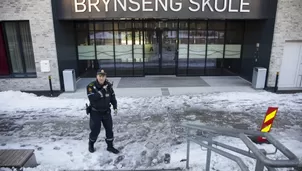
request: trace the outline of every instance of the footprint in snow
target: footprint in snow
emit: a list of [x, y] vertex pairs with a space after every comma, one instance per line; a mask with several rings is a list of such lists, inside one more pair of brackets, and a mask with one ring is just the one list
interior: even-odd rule
[[57, 146], [52, 149], [56, 150], [60, 150], [60, 147], [57, 147]]
[[43, 148], [39, 146], [35, 146], [39, 152], [40, 151], [44, 149]]
[[68, 151], [67, 153], [71, 158], [73, 156], [73, 152], [72, 151]]
[[126, 156], [118, 156], [116, 160], [114, 162], [115, 165], [122, 161], [125, 157]]

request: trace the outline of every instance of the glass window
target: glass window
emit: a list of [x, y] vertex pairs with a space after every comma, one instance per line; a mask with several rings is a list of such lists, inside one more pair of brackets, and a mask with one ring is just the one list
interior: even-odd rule
[[[78, 51], [79, 56], [79, 60], [91, 59], [95, 59], [94, 44], [94, 33], [90, 31], [91, 32], [86, 31], [88, 32], [77, 32]], [[82, 49], [83, 51], [79, 50]], [[86, 51], [87, 49], [89, 51]], [[84, 50], [85, 48], [86, 50]]]
[[133, 65], [134, 61], [133, 54], [133, 45], [135, 41], [134, 36], [132, 30], [132, 21], [130, 20], [127, 20], [123, 21], [119, 21], [118, 24], [118, 31], [115, 31], [115, 50], [116, 70], [116, 75], [119, 76], [132, 76], [133, 74]]
[[122, 76], [133, 75], [133, 66], [132, 47], [132, 32], [130, 31], [116, 31], [115, 34], [115, 48], [116, 68], [116, 75], [118, 76]]
[[102, 22], [95, 22], [95, 30], [100, 31], [100, 30], [105, 31], [112, 31], [113, 29], [113, 23], [111, 21], [107, 22], [109, 21], [104, 22], [106, 21]]
[[222, 75], [222, 71], [221, 68], [222, 68], [224, 44], [225, 36], [225, 22], [223, 21], [209, 21], [208, 24], [208, 35], [207, 40], [208, 44], [207, 49], [207, 58], [206, 63], [207, 75]]
[[160, 36], [161, 40], [160, 45], [161, 43], [161, 73], [165, 73], [166, 74], [171, 75], [175, 74], [176, 54], [177, 46], [176, 48], [177, 38], [177, 31], [170, 30], [168, 31], [163, 31]]
[[155, 29], [155, 28], [157, 25], [155, 21], [145, 21], [144, 25], [146, 26], [143, 26], [147, 29]]
[[188, 22], [186, 21], [182, 21], [178, 24], [180, 25], [179, 32], [179, 40], [178, 57], [178, 74], [181, 75], [187, 75], [187, 70], [188, 64], [187, 66], [188, 54], [188, 49], [189, 39]]
[[[206, 48], [206, 39], [207, 37], [206, 32], [207, 34], [206, 25], [206, 21], [199, 21], [190, 24], [190, 37], [189, 42], [190, 42], [189, 49], [189, 61], [188, 74], [191, 75], [203, 75], [204, 73], [205, 64]], [[191, 28], [192, 25], [193, 28]]]
[[113, 35], [113, 31], [97, 31], [95, 32], [96, 50], [98, 63], [100, 68], [104, 69], [109, 75], [114, 75], [114, 51], [113, 40], [114, 42]]
[[182, 30], [187, 30], [188, 28], [188, 21], [180, 21], [179, 25], [179, 29]]
[[145, 54], [144, 55], [145, 69], [145, 73], [148, 74], [158, 74], [159, 72], [159, 59], [160, 51], [158, 34], [153, 30], [147, 30], [149, 31], [144, 31], [144, 50]]
[[7, 40], [8, 52], [10, 59], [12, 67], [12, 71], [15, 76], [15, 77], [34, 76], [36, 75], [36, 70], [35, 66], [33, 49], [29, 23], [28, 21], [22, 21], [20, 22], [5, 22], [4, 24], [5, 28], [5, 32]]
[[240, 61], [241, 55], [241, 50], [243, 42], [243, 29], [244, 23], [240, 21], [229, 21], [228, 23], [227, 21], [226, 38], [225, 51], [224, 64], [224, 68], [227, 72], [232, 73], [238, 74], [240, 70], [241, 64], [241, 59]]
[[130, 20], [128, 21], [118, 21], [118, 30], [131, 30], [132, 28], [132, 21]]
[[21, 52], [20, 45], [18, 38], [18, 30], [17, 26], [18, 26], [16, 22], [7, 22], [9, 23], [5, 23], [6, 34], [7, 38], [9, 51], [12, 67], [13, 73], [22, 73], [24, 72], [23, 68]]
[[[96, 56], [95, 51], [95, 46], [94, 31], [89, 31], [87, 26], [87, 29], [85, 30], [77, 30], [77, 41], [78, 59], [79, 71], [80, 75], [89, 73], [90, 71], [91, 73], [91, 75], [95, 75], [95, 71], [98, 67], [95, 63]], [[88, 26], [88, 24], [82, 23], [78, 23], [77, 25], [81, 28], [85, 26], [80, 26], [81, 24], [84, 25]]]
[[133, 48], [134, 52], [134, 75], [138, 76], [142, 76], [144, 74], [143, 71], [143, 32], [141, 31], [135, 31], [134, 38], [134, 42]]
[[29, 25], [28, 22], [20, 22], [19, 24], [20, 28], [20, 32], [21, 40], [23, 51], [23, 57], [25, 61], [25, 65], [26, 73], [35, 73], [36, 71], [34, 59], [33, 49], [32, 42]]
[[134, 21], [133, 25], [134, 27], [134, 28], [138, 29], [142, 29], [143, 27], [142, 21]]
[[4, 40], [4, 34], [3, 36], [4, 31], [1, 22], [0, 24], [0, 76], [5, 76], [10, 75], [10, 73], [8, 61], [8, 57], [6, 52], [6, 48]]

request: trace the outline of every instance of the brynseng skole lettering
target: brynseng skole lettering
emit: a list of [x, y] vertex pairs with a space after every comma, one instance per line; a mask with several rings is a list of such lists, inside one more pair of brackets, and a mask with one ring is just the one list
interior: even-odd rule
[[250, 11], [249, 7], [250, 3], [245, 0], [240, 0], [240, 4], [233, 3], [233, 0], [74, 0], [74, 7], [76, 13], [85, 12], [93, 12], [93, 10], [99, 12], [103, 11], [107, 12], [110, 10], [109, 5], [113, 4], [113, 11], [120, 11], [118, 10], [135, 12], [140, 11], [146, 12], [159, 11], [161, 10], [166, 11], [172, 11], [177, 12], [183, 10], [183, 1], [189, 1], [189, 5], [188, 10], [192, 12], [196, 12], [200, 11], [203, 12], [207, 10], [207, 9], [212, 12], [234, 12], [232, 13], [240, 12], [245, 13]]

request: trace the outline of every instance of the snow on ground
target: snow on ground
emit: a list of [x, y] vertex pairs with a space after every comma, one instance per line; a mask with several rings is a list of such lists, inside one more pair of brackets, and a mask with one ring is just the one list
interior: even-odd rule
[[[138, 169], [165, 168], [184, 168], [186, 163], [180, 161], [186, 158], [186, 142], [183, 136], [184, 130], [179, 124], [186, 122], [201, 123], [214, 126], [258, 130], [268, 106], [278, 106], [279, 110], [272, 131], [274, 136], [298, 156], [302, 157], [302, 141], [302, 94], [276, 94], [264, 92], [239, 93], [235, 92], [221, 93], [207, 93], [195, 95], [168, 96], [141, 98], [118, 98], [118, 104], [119, 114], [113, 117], [114, 122], [115, 146], [123, 152], [118, 155], [111, 154], [105, 151], [104, 132], [103, 127], [96, 145], [97, 151], [92, 154], [87, 151], [89, 129], [88, 124], [89, 117], [85, 113], [84, 105], [88, 103], [87, 99], [73, 99], [38, 97], [32, 94], [10, 91], [0, 93], [0, 149], [15, 148], [34, 149], [39, 166], [35, 168], [28, 168], [24, 170], [33, 171], [68, 169]], [[205, 167], [206, 157], [206, 150], [195, 144], [191, 144], [190, 164], [191, 170], [200, 170]], [[239, 170], [237, 164], [213, 152], [211, 170], [221, 170], [228, 171]], [[245, 146], [239, 139], [218, 136], [214, 139], [246, 150]], [[254, 170], [255, 161], [244, 157], [246, 163], [250, 169]], [[164, 163], [165, 154], [171, 154], [171, 160], [169, 164]], [[275, 151], [272, 147], [267, 145], [260, 146], [271, 152]], [[281, 154], [275, 156], [280, 158]]]

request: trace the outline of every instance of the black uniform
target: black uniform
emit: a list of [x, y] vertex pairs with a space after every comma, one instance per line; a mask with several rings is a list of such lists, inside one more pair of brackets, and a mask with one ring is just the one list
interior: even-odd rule
[[98, 81], [97, 80], [92, 82], [87, 86], [87, 95], [89, 99], [91, 107], [90, 119], [90, 123], [89, 123], [91, 131], [89, 137], [89, 149], [90, 153], [95, 151], [93, 146], [97, 139], [100, 132], [102, 122], [106, 132], [106, 142], [108, 146], [107, 150], [115, 153], [119, 152], [113, 147], [113, 143], [114, 137], [112, 129], [112, 123], [111, 108], [110, 110], [111, 104], [113, 105], [113, 109], [116, 110], [117, 108], [117, 101], [115, 97], [114, 91], [111, 83], [106, 80], [103, 85], [100, 85]]

